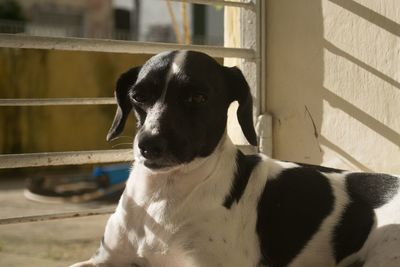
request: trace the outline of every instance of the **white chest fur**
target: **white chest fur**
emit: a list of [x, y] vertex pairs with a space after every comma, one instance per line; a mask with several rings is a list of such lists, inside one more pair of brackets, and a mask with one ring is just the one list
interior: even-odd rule
[[[123, 266], [134, 263], [143, 266], [159, 267], [230, 266], [257, 266], [254, 261], [257, 257], [255, 248], [258, 244], [253, 234], [255, 221], [250, 219], [245, 213], [255, 213], [256, 205], [248, 205], [255, 210], [244, 209], [241, 205], [227, 209], [223, 206], [224, 198], [229, 191], [236, 167], [235, 165], [236, 149], [228, 138], [224, 139], [210, 157], [195, 160], [189, 164], [164, 172], [153, 172], [140, 164], [134, 165], [124, 193], [121, 199], [116, 212], [110, 219], [105, 233], [104, 244], [109, 247], [111, 251], [117, 251], [126, 256], [112, 259], [112, 263], [117, 261]], [[240, 250], [240, 255], [232, 252]]]

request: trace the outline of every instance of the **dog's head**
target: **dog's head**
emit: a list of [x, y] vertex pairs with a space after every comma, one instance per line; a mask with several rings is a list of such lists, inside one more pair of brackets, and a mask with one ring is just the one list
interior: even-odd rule
[[227, 110], [231, 102], [237, 100], [239, 104], [237, 116], [243, 132], [250, 144], [256, 145], [257, 141], [252, 118], [252, 99], [248, 85], [240, 70], [235, 67], [230, 68], [219, 65], [214, 59], [203, 53], [191, 51], [173, 51], [159, 54], [151, 58], [142, 66], [133, 68], [122, 74], [117, 82], [115, 93], [118, 105], [117, 111], [110, 130], [107, 136], [108, 141], [114, 139], [122, 132], [129, 113], [133, 109], [137, 117], [138, 129], [135, 142], [138, 158], [147, 167], [154, 170], [166, 168], [189, 162], [198, 157], [206, 157], [212, 153], [225, 133], [227, 118]]

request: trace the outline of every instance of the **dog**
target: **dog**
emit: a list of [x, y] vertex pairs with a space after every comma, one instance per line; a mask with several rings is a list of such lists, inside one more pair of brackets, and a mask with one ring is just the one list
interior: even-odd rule
[[214, 59], [203, 53], [192, 51], [172, 51], [155, 55], [142, 66], [133, 68], [121, 75], [117, 82], [115, 94], [118, 106], [107, 140], [114, 140], [122, 131], [131, 109], [136, 115], [138, 128], [133, 145], [134, 161], [130, 175], [115, 212], [108, 220], [100, 247], [93, 257], [71, 267], [328, 267], [333, 266], [400, 267], [400, 181], [399, 176], [345, 171], [324, 167], [275, 160], [260, 154], [246, 155], [233, 145], [226, 132], [227, 110], [232, 101], [238, 101], [237, 118], [245, 137], [251, 145], [257, 145], [257, 137], [253, 126], [252, 97], [247, 83], [239, 68], [221, 66]]

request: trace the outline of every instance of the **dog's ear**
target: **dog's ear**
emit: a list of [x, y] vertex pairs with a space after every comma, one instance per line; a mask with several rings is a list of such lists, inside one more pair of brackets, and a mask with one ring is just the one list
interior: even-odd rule
[[129, 70], [121, 75], [117, 81], [116, 86], [115, 93], [115, 97], [117, 101], [117, 108], [115, 116], [111, 127], [107, 135], [106, 140], [110, 141], [114, 139], [123, 131], [127, 118], [129, 114], [132, 109], [132, 105], [130, 100], [128, 94], [129, 89], [134, 85], [136, 81], [141, 67], [134, 67]]
[[224, 67], [225, 69], [229, 93], [231, 98], [231, 102], [237, 100], [239, 104], [237, 111], [237, 115], [238, 121], [240, 125], [244, 135], [248, 141], [251, 145], [256, 146], [257, 144], [257, 138], [253, 122], [252, 105], [252, 97], [249, 86], [247, 82], [240, 69], [236, 67]]

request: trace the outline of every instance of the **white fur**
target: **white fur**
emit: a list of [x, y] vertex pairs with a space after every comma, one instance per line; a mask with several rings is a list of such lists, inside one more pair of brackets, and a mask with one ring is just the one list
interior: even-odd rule
[[161, 102], [163, 102], [167, 93], [167, 91], [168, 85], [173, 76], [178, 74], [181, 70], [186, 58], [187, 51], [179, 51], [174, 57], [173, 61], [170, 67], [166, 76], [166, 79], [164, 87], [160, 97]]
[[181, 71], [183, 63], [185, 62], [185, 60], [187, 52], [185, 51], [179, 51], [177, 55], [176, 55], [172, 64], [172, 72], [173, 74], [177, 74]]
[[[168, 170], [157, 172], [148, 169], [137, 160], [134, 164], [124, 193], [115, 212], [108, 221], [104, 237], [104, 242], [107, 246], [107, 251], [103, 250], [91, 260], [92, 265], [87, 266], [112, 266], [129, 266], [134, 263], [141, 267], [169, 267], [256, 266], [260, 257], [258, 250], [258, 238], [254, 235], [256, 204], [262, 185], [253, 189], [259, 191], [255, 194], [246, 194], [240, 204], [227, 210], [222, 204], [231, 187], [231, 181], [235, 171], [235, 165], [236, 149], [225, 134], [216, 150], [208, 157]], [[232, 256], [232, 251], [241, 251]], [[261, 180], [260, 185], [266, 182]], [[78, 264], [73, 266], [85, 266]]]
[[[253, 171], [241, 200], [228, 209], [223, 206], [224, 198], [230, 191], [232, 181], [236, 168], [235, 163], [236, 149], [226, 133], [211, 156], [196, 159], [188, 164], [184, 164], [171, 168], [158, 171], [150, 170], [143, 165], [139, 153], [135, 153], [136, 158], [127, 185], [116, 210], [107, 223], [104, 235], [104, 245], [99, 253], [90, 260], [73, 265], [71, 267], [229, 267], [259, 267], [260, 252], [258, 237], [255, 231], [257, 216], [257, 205], [268, 178], [273, 177], [286, 168], [293, 168], [296, 164], [276, 161], [260, 154], [262, 160]], [[334, 228], [341, 217], [344, 207], [349, 201], [344, 184], [344, 174], [325, 174], [329, 179], [335, 199], [334, 211], [325, 218], [318, 231], [299, 254], [288, 266], [293, 267], [327, 267], [335, 265], [331, 241]], [[361, 252], [346, 259], [340, 266], [345, 266], [356, 259], [368, 260], [365, 267], [400, 267], [399, 253], [400, 241], [400, 228], [392, 232], [391, 225], [399, 221], [378, 218], [379, 226], [371, 235]], [[391, 212], [399, 214], [400, 193], [393, 202], [377, 210], [377, 215], [382, 218], [389, 217]]]
[[367, 263], [364, 267], [400, 267], [400, 193], [399, 191], [392, 200], [383, 206], [375, 210], [376, 218], [376, 224], [368, 239], [359, 253], [361, 258]]

